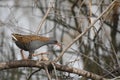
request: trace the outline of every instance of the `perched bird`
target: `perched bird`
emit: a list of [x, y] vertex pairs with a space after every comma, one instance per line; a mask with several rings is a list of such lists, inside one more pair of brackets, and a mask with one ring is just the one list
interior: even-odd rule
[[13, 33], [12, 36], [13, 41], [16, 43], [16, 44], [21, 50], [22, 57], [24, 58], [24, 56], [22, 52], [22, 50], [29, 51], [29, 55], [28, 59], [31, 59], [33, 54], [34, 54], [34, 51], [39, 48], [45, 45], [51, 44], [55, 44], [59, 46], [60, 46], [60, 45], [57, 40], [56, 40], [52, 38], [45, 37], [36, 35], [25, 35], [17, 34]]

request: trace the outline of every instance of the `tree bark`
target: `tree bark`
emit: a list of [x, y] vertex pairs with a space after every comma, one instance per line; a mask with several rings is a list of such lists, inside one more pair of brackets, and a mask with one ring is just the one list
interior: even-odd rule
[[65, 72], [72, 73], [82, 76], [93, 79], [98, 80], [107, 80], [101, 76], [98, 75], [84, 70], [80, 69], [67, 66], [58, 64], [55, 63], [50, 61], [42, 61], [28, 60], [14, 60], [16, 61], [5, 62], [1, 62], [0, 65], [0, 71], [8, 69], [10, 69], [22, 67], [30, 67], [31, 68], [32, 67], [42, 69], [44, 69], [44, 66], [47, 66], [47, 68], [52, 67], [50, 66], [54, 63], [54, 66], [56, 67], [56, 71], [57, 70]]

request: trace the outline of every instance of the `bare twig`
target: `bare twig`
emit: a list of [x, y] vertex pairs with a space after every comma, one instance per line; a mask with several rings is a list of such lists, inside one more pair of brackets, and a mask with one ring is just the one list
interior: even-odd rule
[[27, 80], [31, 80], [30, 79], [32, 76], [33, 75], [42, 69], [37, 69], [39, 70], [36, 70], [30, 74]]
[[108, 11], [111, 7], [115, 5], [114, 3], [118, 0], [114, 0], [107, 8], [108, 9], [104, 10], [103, 14], [102, 12], [100, 16], [98, 16], [98, 18], [92, 23], [91, 24], [85, 31], [80, 34], [69, 44], [67, 46], [60, 54], [60, 55], [53, 61], [58, 62], [67, 50], [67, 48], [68, 50], [70, 46], [71, 48], [72, 44], [73, 44], [80, 38], [88, 32], [99, 19]]
[[[72, 48], [71, 49], [77, 53], [78, 53], [86, 58], [90, 60], [100, 67], [102, 69], [113, 76], [114, 77], [116, 76], [109, 71], [105, 69], [98, 63], [94, 60], [84, 54], [82, 54], [78, 51]], [[78, 60], [78, 59], [77, 58], [77, 60]]]
[[56, 69], [55, 65], [53, 64], [55, 63], [51, 63], [53, 67], [55, 74], [56, 80], [58, 80]]
[[45, 71], [47, 75], [48, 79], [49, 80], [51, 80], [51, 77], [49, 73], [48, 69], [46, 65], [44, 65]]
[[36, 31], [36, 34], [39, 34], [40, 29], [41, 31], [42, 25], [45, 21], [45, 20], [47, 17], [52, 7], [53, 3], [51, 1], [49, 2], [50, 6], [47, 11], [43, 18], [42, 19]]

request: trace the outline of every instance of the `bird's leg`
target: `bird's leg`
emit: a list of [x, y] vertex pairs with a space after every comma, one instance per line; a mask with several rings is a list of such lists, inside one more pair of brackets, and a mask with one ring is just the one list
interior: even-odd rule
[[27, 59], [24, 54], [22, 49], [21, 48], [20, 52], [23, 60], [26, 60]]

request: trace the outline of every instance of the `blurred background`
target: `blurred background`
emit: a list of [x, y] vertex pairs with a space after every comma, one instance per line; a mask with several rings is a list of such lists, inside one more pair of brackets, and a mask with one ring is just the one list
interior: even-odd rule
[[[46, 51], [50, 53], [46, 56], [48, 56], [50, 60], [51, 60], [55, 59], [66, 46], [74, 39], [80, 34], [85, 31], [88, 26], [106, 9], [113, 0], [0, 0], [0, 62], [19, 60], [21, 59], [20, 50], [11, 39], [11, 33], [28, 34], [34, 34], [38, 31], [39, 25], [43, 17], [46, 13], [49, 8], [51, 8], [44, 23], [43, 24], [41, 29], [38, 34], [39, 35], [56, 38], [62, 45], [61, 49], [56, 46], [51, 45], [47, 46], [44, 46], [37, 50], [36, 51], [35, 53], [45, 52]], [[103, 17], [99, 20], [96, 23], [91, 29], [68, 49], [65, 53], [60, 61], [60, 64], [75, 67], [79, 69], [83, 69], [89, 71], [107, 78], [114, 78], [120, 75], [120, 18], [120, 1], [119, 1], [114, 5], [116, 6], [111, 7]], [[0, 71], [0, 80], [27, 80], [27, 78], [32, 72], [36, 70], [35, 68], [30, 69], [28, 68], [20, 68], [16, 69], [12, 69], [8, 70]], [[57, 73], [59, 80], [87, 80], [87, 78], [78, 75], [60, 71], [57, 71]], [[41, 70], [33, 75], [31, 79], [32, 80], [47, 80], [47, 77], [44, 70]], [[36, 57], [33, 59], [38, 60], [39, 58], [40, 57]], [[24, 52], [27, 57], [28, 53], [24, 51]], [[55, 80], [54, 76], [52, 80]]]

